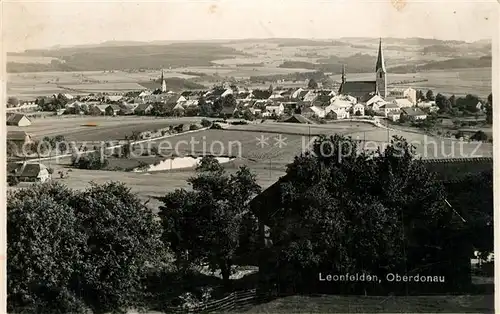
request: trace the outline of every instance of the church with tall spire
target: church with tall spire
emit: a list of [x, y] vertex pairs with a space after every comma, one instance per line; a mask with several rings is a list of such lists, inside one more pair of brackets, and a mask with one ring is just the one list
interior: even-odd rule
[[164, 78], [164, 73], [162, 68], [161, 75], [161, 92], [163, 93], [167, 92], [167, 88], [165, 79]]
[[347, 81], [345, 66], [344, 64], [342, 68], [342, 82], [338, 92], [340, 94], [353, 96], [360, 101], [367, 99], [374, 95], [378, 95], [384, 98], [388, 96], [387, 89], [387, 72], [385, 67], [385, 63], [382, 46], [382, 41], [380, 38], [377, 59], [375, 67], [375, 80], [371, 81]]

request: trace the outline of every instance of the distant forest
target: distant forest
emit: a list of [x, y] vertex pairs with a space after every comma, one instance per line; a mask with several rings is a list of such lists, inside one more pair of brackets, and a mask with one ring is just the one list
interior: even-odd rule
[[90, 47], [86, 48], [66, 48], [54, 50], [35, 50], [27, 51], [23, 54], [15, 54], [26, 56], [40, 56], [57, 58], [65, 62], [54, 60], [49, 64], [21, 63], [10, 62], [7, 65], [7, 72], [13, 73], [20, 72], [65, 71], [94, 71], [124, 69], [156, 69], [169, 66], [176, 67], [201, 66], [211, 66], [214, 60], [241, 56], [245, 55], [232, 48], [214, 44], [192, 43], [178, 43], [167, 45], [125, 46]]
[[[193, 42], [164, 44], [156, 43], [110, 42], [99, 45], [43, 50], [31, 50], [21, 53], [8, 53], [8, 56], [43, 57], [57, 58], [48, 64], [11, 62], [7, 62], [7, 73], [30, 72], [65, 71], [91, 71], [141, 69], [156, 69], [164, 67], [171, 67], [176, 68], [183, 67], [212, 66], [214, 60], [245, 57], [249, 54], [214, 42]], [[391, 67], [391, 64], [387, 64], [388, 70], [394, 73], [402, 73], [415, 72], [415, 65], [418, 60], [418, 53], [435, 55], [449, 58], [449, 60], [424, 63], [417, 66], [418, 71], [451, 69], [456, 68], [491, 67], [491, 45], [486, 41], [471, 43], [455, 41], [442, 41], [434, 39], [412, 38], [403, 39], [383, 38], [384, 45], [387, 50], [399, 49], [402, 51], [410, 49], [417, 53], [416, 59], [407, 65]], [[309, 69], [322, 72], [341, 73], [342, 64], [347, 64], [349, 73], [362, 73], [374, 71], [374, 56], [362, 53], [357, 53], [347, 57], [340, 57], [335, 55], [317, 60], [317, 63], [291, 60], [285, 61], [278, 67], [285, 68], [296, 68]], [[351, 46], [352, 50], [363, 49], [378, 43], [378, 39], [368, 38], [360, 38], [333, 40], [288, 39], [276, 39], [244, 40], [229, 41], [225, 44], [248, 43], [257, 43], [262, 42], [275, 44], [279, 47], [318, 46]], [[262, 62], [237, 66], [263, 66]], [[466, 54], [471, 52], [475, 53], [475, 58]], [[489, 56], [479, 58], [480, 54]], [[406, 64], [400, 62], [396, 64]]]

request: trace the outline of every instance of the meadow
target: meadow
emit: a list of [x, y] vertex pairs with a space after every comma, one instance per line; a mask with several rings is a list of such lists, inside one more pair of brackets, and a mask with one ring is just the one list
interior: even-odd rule
[[[195, 117], [173, 118], [165, 118], [126, 116], [107, 117], [105, 116], [51, 116], [49, 117], [34, 119], [32, 125], [24, 127], [10, 126], [6, 127], [8, 131], [22, 130], [30, 134], [35, 138], [40, 139], [46, 136], [50, 136], [63, 135], [68, 141], [105, 141], [122, 139], [126, 136], [132, 135], [132, 132], [144, 132], [180, 124], [200, 122], [201, 118]], [[97, 127], [82, 126], [89, 123], [96, 123]]]
[[398, 297], [351, 296], [319, 295], [317, 296], [293, 296], [281, 298], [268, 303], [254, 306], [245, 313], [492, 313], [494, 308], [494, 295], [450, 296], [396, 296]]

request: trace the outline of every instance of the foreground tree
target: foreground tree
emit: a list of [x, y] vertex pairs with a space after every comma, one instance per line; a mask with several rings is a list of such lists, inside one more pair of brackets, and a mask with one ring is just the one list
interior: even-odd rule
[[162, 257], [162, 249], [159, 225], [155, 220], [153, 214], [124, 185], [114, 182], [102, 185], [94, 185], [82, 192], [71, 190], [60, 184], [45, 184], [17, 191], [9, 195], [7, 200], [8, 218], [8, 309], [13, 312], [50, 313], [83, 313], [89, 310], [95, 313], [116, 312], [124, 311], [131, 307], [139, 307], [144, 292], [141, 281], [147, 274], [151, 267], [157, 267]]
[[226, 287], [230, 286], [229, 279], [239, 245], [243, 219], [249, 211], [248, 203], [253, 196], [260, 192], [260, 188], [256, 183], [255, 175], [251, 174], [248, 168], [243, 167], [235, 174], [229, 176], [214, 157], [204, 157], [197, 169], [198, 175], [188, 180], [194, 191], [178, 190], [167, 194], [162, 200], [164, 204], [160, 209], [160, 216], [163, 222], [164, 230], [164, 241], [171, 244], [177, 259], [178, 266], [189, 264], [198, 264], [207, 265], [213, 270], [220, 270]]
[[[279, 195], [273, 195], [273, 211], [268, 217], [265, 213], [260, 216], [270, 227], [273, 246], [266, 252], [270, 267], [284, 286], [297, 290], [318, 285], [318, 272], [343, 274], [350, 273], [368, 273], [383, 278], [388, 272], [412, 274], [416, 271], [422, 274], [430, 271], [425, 268], [419, 270], [419, 266], [439, 264], [429, 273], [447, 269], [442, 260], [458, 254], [453, 212], [446, 206], [444, 189], [425, 168], [422, 163], [414, 159], [413, 148], [401, 138], [394, 138], [390, 146], [374, 155], [359, 152], [356, 142], [349, 138], [335, 136], [330, 138], [321, 137], [314, 143], [312, 153], [299, 156], [289, 165], [286, 176], [278, 187]], [[351, 283], [328, 286], [338, 292], [359, 291], [370, 288], [363, 283]], [[256, 202], [254, 209], [261, 208], [267, 204]], [[378, 284], [371, 289], [382, 289], [383, 285]], [[462, 252], [468, 249], [464, 239]]]

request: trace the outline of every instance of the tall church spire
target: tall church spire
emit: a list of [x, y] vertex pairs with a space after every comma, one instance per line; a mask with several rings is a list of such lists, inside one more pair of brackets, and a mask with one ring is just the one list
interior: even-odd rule
[[343, 84], [344, 83], [346, 82], [346, 75], [345, 68], [345, 64], [343, 64], [342, 67], [342, 74], [341, 78]]
[[385, 66], [385, 61], [383, 55], [381, 38], [380, 38], [378, 54], [376, 66], [376, 93], [379, 95], [384, 98], [388, 95], [387, 90], [387, 77], [386, 79], [387, 74]]
[[164, 73], [162, 68], [161, 77], [161, 92], [164, 93], [167, 91], [166, 83], [164, 79]]
[[380, 37], [379, 45], [377, 61], [376, 66], [376, 73], [380, 68], [384, 73], [386, 72], [385, 65], [385, 61], [383, 56], [382, 45], [381, 47], [382, 43], [381, 39]]

